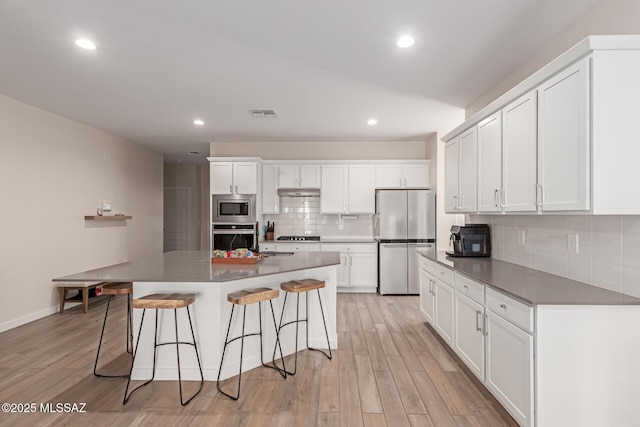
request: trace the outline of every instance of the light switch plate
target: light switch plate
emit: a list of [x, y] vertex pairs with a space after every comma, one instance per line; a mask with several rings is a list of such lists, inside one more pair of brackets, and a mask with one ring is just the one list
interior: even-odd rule
[[102, 211], [105, 212], [111, 211], [111, 205], [109, 201], [103, 201], [102, 204]]

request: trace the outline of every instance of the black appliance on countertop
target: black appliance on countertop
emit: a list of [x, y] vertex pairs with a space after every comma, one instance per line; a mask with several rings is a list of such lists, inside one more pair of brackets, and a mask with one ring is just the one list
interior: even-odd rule
[[490, 229], [487, 224], [468, 224], [466, 225], [453, 225], [451, 228], [450, 245], [453, 244], [453, 252], [447, 251], [446, 254], [453, 257], [491, 257], [491, 246]]
[[280, 236], [276, 239], [279, 241], [320, 241], [320, 236]]

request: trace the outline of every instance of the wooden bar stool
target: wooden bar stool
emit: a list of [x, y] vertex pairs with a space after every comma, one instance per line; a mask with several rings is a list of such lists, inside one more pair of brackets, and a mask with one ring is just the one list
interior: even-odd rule
[[[202, 367], [200, 360], [191, 318], [189, 307], [195, 300], [195, 294], [187, 294], [173, 293], [171, 294], [155, 294], [149, 295], [133, 300], [133, 308], [143, 309], [142, 317], [128, 380], [123, 401], [123, 405], [127, 403], [131, 395], [137, 390], [153, 381], [156, 369], [157, 351], [158, 347], [165, 345], [175, 344], [176, 348], [180, 398], [180, 402], [182, 406], [187, 405], [202, 389], [204, 381]], [[131, 374], [134, 365], [145, 317], [146, 309], [155, 309], [154, 353], [152, 377], [144, 383], [140, 385], [127, 394], [131, 379]], [[180, 358], [179, 346], [182, 345], [189, 345], [194, 347], [201, 378], [199, 390], [184, 402], [181, 377]], [[175, 333], [176, 341], [158, 343], [158, 309], [174, 309]], [[178, 336], [177, 308], [186, 308], [190, 328], [192, 337], [192, 342], [180, 342]]]
[[131, 354], [133, 350], [132, 319], [131, 314], [131, 300], [133, 287], [131, 282], [115, 282], [102, 285], [102, 295], [109, 295], [109, 297], [105, 313], [100, 339], [93, 370], [94, 375], [99, 377], [114, 378], [125, 378], [129, 376], [126, 374], [117, 375], [105, 374], [101, 374], [97, 372], [97, 368], [106, 325], [111, 301], [115, 295], [127, 295], [127, 309], [126, 332], [126, 351]]
[[[278, 336], [278, 330], [272, 300], [279, 297], [279, 290], [268, 288], [256, 288], [254, 289], [247, 289], [228, 294], [227, 299], [232, 305], [228, 328], [225, 340], [217, 381], [217, 387], [220, 392], [226, 396], [234, 400], [238, 400], [240, 393], [244, 339], [245, 337], [258, 335], [260, 338], [260, 350], [261, 362], [263, 366], [279, 371], [285, 379], [286, 377], [283, 355]], [[220, 377], [223, 365], [225, 355], [228, 344], [241, 338], [240, 357], [240, 366], [239, 370], [237, 392], [235, 396], [223, 391], [220, 386]], [[271, 309], [274, 327], [276, 332], [276, 349], [274, 349], [273, 366], [265, 364], [263, 357], [262, 316], [261, 311], [262, 302], [269, 301]], [[259, 332], [245, 334], [245, 329], [246, 309], [248, 304], [258, 303], [259, 323]], [[242, 335], [229, 340], [229, 335], [233, 318], [234, 310], [237, 305], [244, 306], [243, 310], [242, 327]], [[275, 362], [275, 353], [277, 348], [279, 348], [283, 367], [279, 368]]]
[[[331, 361], [332, 355], [326, 322], [320, 295], [320, 289], [325, 287], [325, 282], [315, 279], [302, 279], [281, 283], [281, 289], [285, 291], [285, 296], [278, 331], [278, 337], [282, 328], [288, 325], [295, 323], [296, 327], [295, 348], [296, 352], [295, 357], [294, 370], [291, 372], [287, 370], [285, 374], [294, 375], [297, 371], [298, 335], [298, 325], [301, 321], [306, 323], [306, 335], [307, 349], [319, 352], [323, 354]], [[322, 316], [327, 342], [328, 353], [322, 350], [309, 347], [309, 292], [317, 290], [318, 299]], [[288, 294], [293, 293], [297, 294], [296, 320], [282, 324], [285, 311]], [[300, 294], [305, 292], [306, 302], [306, 318], [300, 319], [299, 310]]]

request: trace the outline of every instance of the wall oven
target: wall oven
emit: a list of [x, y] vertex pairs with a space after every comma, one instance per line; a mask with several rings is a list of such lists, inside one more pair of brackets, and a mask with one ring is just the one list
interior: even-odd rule
[[212, 246], [214, 250], [232, 250], [240, 248], [245, 248], [258, 251], [258, 228], [257, 223], [245, 224], [220, 223], [212, 225]]
[[256, 195], [214, 194], [212, 197], [212, 204], [211, 208], [212, 214], [212, 223], [239, 223], [250, 224], [256, 222]]

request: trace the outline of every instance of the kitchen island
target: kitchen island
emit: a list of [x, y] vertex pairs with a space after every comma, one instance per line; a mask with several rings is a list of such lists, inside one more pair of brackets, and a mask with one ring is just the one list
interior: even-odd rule
[[[278, 289], [281, 282], [311, 278], [325, 281], [326, 287], [321, 292], [331, 347], [337, 349], [336, 318], [336, 273], [340, 260], [338, 252], [302, 252], [287, 256], [269, 256], [254, 264], [211, 264], [210, 251], [177, 251], [143, 257], [132, 261], [54, 279], [53, 282], [87, 282], [92, 281], [133, 282], [133, 298], [155, 293], [194, 293], [197, 301], [190, 307], [205, 380], [214, 381], [217, 377], [232, 303], [227, 302], [227, 294], [248, 288], [267, 287]], [[149, 312], [141, 333], [140, 348], [132, 375], [133, 379], [150, 378], [153, 358], [153, 313]], [[310, 298], [309, 311], [309, 347], [326, 348], [326, 340], [316, 296]], [[177, 380], [175, 346], [161, 346], [158, 351], [156, 379]], [[264, 335], [264, 361], [272, 360], [275, 332], [270, 309], [267, 303], [261, 312]], [[245, 340], [243, 371], [260, 366], [260, 344], [257, 336]], [[181, 349], [180, 358], [184, 379], [200, 380], [195, 354], [186, 347]], [[175, 341], [173, 313], [169, 310], [159, 310], [159, 341]], [[220, 379], [237, 375], [240, 347], [238, 343], [228, 349]], [[288, 327], [280, 334], [284, 355], [295, 353], [295, 327]], [[258, 306], [247, 307], [246, 332], [258, 331]], [[190, 336], [186, 312], [178, 310], [179, 334], [181, 342]], [[242, 317], [235, 314], [230, 336], [240, 336]], [[290, 298], [285, 315], [285, 321], [295, 318], [295, 298]], [[281, 290], [279, 298], [274, 300], [274, 308], [279, 321], [284, 294]], [[134, 309], [134, 332], [137, 336], [142, 311]], [[299, 333], [299, 347], [305, 348], [305, 329], [301, 327]], [[305, 303], [300, 301], [301, 318], [305, 316]], [[100, 334], [96, 329], [96, 340]]]
[[420, 261], [421, 309], [426, 319], [469, 369], [502, 404], [520, 425], [527, 427], [568, 426], [637, 426], [640, 412], [636, 399], [640, 384], [640, 371], [636, 368], [640, 357], [640, 299], [627, 295], [491, 258], [453, 258], [440, 251], [435, 255], [422, 252]]

